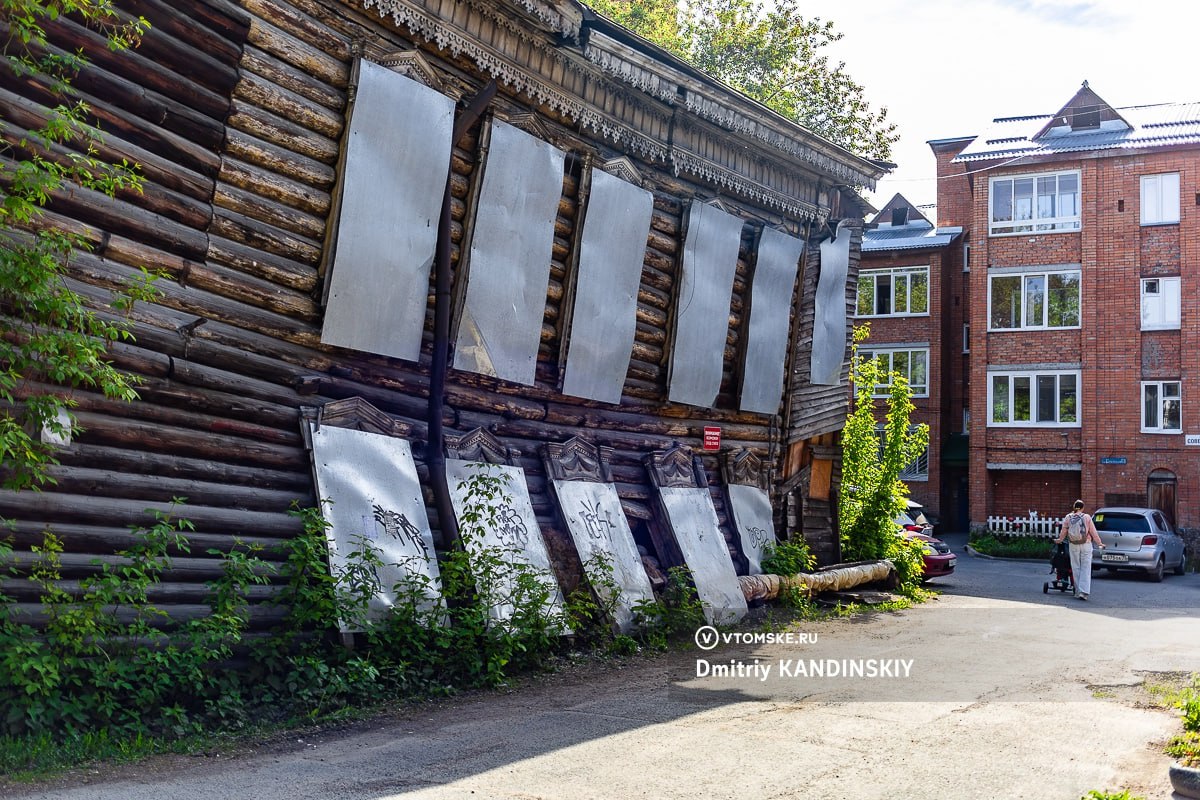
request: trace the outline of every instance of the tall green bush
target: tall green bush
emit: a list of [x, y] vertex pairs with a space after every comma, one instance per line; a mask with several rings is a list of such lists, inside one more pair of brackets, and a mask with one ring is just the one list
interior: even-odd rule
[[[906, 378], [896, 372], [886, 373], [878, 361], [861, 357], [858, 352], [859, 344], [869, 336], [869, 326], [855, 327], [850, 377], [853, 391], [853, 409], [847, 418], [842, 437], [843, 454], [841, 491], [839, 495], [840, 540], [843, 560], [891, 559], [896, 566], [903, 584], [910, 587], [920, 583], [923, 560], [921, 545], [898, 536], [895, 518], [903, 509], [908, 488], [899, 477], [905, 467], [920, 455], [928, 445], [929, 434], [928, 425], [911, 426], [912, 391]], [[877, 393], [886, 390], [882, 445], [877, 429]]]

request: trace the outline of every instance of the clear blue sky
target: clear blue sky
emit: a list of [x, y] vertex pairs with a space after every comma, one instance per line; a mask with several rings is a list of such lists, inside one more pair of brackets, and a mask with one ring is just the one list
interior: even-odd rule
[[872, 108], [886, 107], [902, 137], [892, 151], [899, 168], [868, 197], [879, 208], [898, 191], [918, 205], [935, 203], [934, 162], [926, 141], [981, 133], [994, 117], [1053, 113], [1067, 102], [1085, 79], [1100, 96], [1114, 106], [1200, 101], [1200, 3], [1195, 0], [1080, 0], [1071, 3], [1046, 0], [866, 0], [857, 4], [839, 0], [800, 0], [804, 15], [832, 21], [845, 38], [828, 48], [832, 61], [845, 61], [847, 72], [865, 88]]

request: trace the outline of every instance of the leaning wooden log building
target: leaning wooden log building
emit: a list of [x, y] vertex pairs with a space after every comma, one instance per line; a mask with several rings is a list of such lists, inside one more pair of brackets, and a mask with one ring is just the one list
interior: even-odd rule
[[[117, 0], [119, 7], [153, 25], [136, 51], [111, 54], [98, 35], [63, 19], [49, 31], [55, 48], [87, 51], [93, 63], [75, 82], [107, 136], [101, 154], [141, 164], [145, 192], [110, 198], [79, 189], [54, 197], [48, 220], [85, 233], [95, 248], [73, 258], [74, 285], [99, 307], [141, 266], [165, 273], [158, 301], [134, 308], [134, 343], [112, 346], [115, 363], [144, 378], [138, 401], [126, 404], [75, 390], [81, 429], [63, 449], [55, 484], [40, 492], [0, 493], [0, 515], [16, 520], [14, 548], [22, 556], [49, 526], [65, 540], [65, 577], [77, 577], [131, 542], [131, 527], [180, 496], [195, 527], [192, 554], [178, 558], [156, 601], [179, 619], [204, 613], [205, 584], [218, 564], [205, 549], [229, 547], [235, 537], [271, 545], [298, 533], [292, 503], [317, 504], [308, 433], [325, 408], [375, 430], [390, 427], [410, 443], [436, 544], [446, 546], [445, 508], [436, 486], [445, 451], [432, 443], [482, 430], [501, 443], [525, 475], [534, 512], [561, 585], [578, 582], [581, 563], [554, 507], [543, 447], [579, 437], [600, 449], [637, 543], [665, 567], [680, 556], [665, 546], [648, 456], [680, 448], [698, 460], [734, 563], [746, 570], [722, 483], [748, 458], [771, 500], [777, 536], [799, 531], [834, 561], [831, 480], [836, 484], [836, 437], [846, 410], [845, 364], [861, 214], [849, 187], [873, 185], [883, 169], [809, 133], [570, 0]], [[50, 97], [42, 84], [5, 73], [0, 85], [3, 136], [10, 144], [45, 120]], [[829, 303], [819, 306], [822, 247], [845, 217], [850, 259]], [[813, 383], [814, 338], [839, 335], [837, 366]], [[758, 280], [768, 253], [783, 253], [785, 288]], [[637, 265], [625, 286], [616, 273], [633, 246]], [[720, 450], [704, 450], [705, 427], [719, 429]], [[17, 580], [6, 591], [30, 603], [32, 587]], [[438, 230], [444, 200], [449, 212], [439, 251]], [[254, 619], [261, 626], [276, 612], [264, 605]]]

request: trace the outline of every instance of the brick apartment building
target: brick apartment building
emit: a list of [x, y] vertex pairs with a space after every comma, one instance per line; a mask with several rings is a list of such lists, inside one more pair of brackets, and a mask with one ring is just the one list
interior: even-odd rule
[[930, 428], [930, 445], [925, 455], [909, 466], [903, 476], [913, 499], [941, 517], [943, 525], [955, 530], [967, 528], [967, 453], [963, 425], [963, 395], [951, 388], [963, 377], [966, 366], [962, 335], [951, 334], [962, 329], [962, 268], [961, 227], [937, 228], [902, 195], [896, 195], [869, 223], [863, 235], [857, 290], [856, 325], [870, 324], [871, 334], [860, 347], [860, 354], [876, 356], [908, 379], [913, 391], [913, 424], [926, 423]]
[[[962, 229], [959, 245], [942, 250], [940, 284], [933, 267], [937, 250], [913, 259], [904, 250], [864, 253], [863, 275], [870, 276], [886, 257], [893, 265], [930, 263], [930, 298], [947, 295], [930, 303], [929, 319], [909, 320], [912, 341], [930, 341], [930, 394], [923, 414], [941, 406], [944, 426], [969, 420], [969, 521], [982, 526], [989, 516], [1061, 515], [1078, 496], [1092, 507], [1117, 504], [1159, 507], [1183, 529], [1200, 528], [1200, 317], [1196, 313], [1200, 284], [1200, 103], [1113, 108], [1085, 84], [1056, 114], [997, 119], [983, 135], [930, 141], [938, 165], [938, 224]], [[949, 340], [960, 325], [967, 358], [953, 359]], [[887, 338], [872, 336], [871, 343], [899, 341], [889, 326]], [[939, 511], [947, 518], [944, 474]], [[940, 431], [941, 449], [947, 449], [947, 430]]]

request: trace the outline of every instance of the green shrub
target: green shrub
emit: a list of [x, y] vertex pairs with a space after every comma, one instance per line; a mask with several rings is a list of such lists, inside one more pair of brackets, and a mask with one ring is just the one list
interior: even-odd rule
[[784, 576], [810, 572], [816, 566], [816, 557], [812, 553], [807, 542], [797, 533], [793, 538], [768, 546], [762, 562], [762, 568], [764, 573]]

